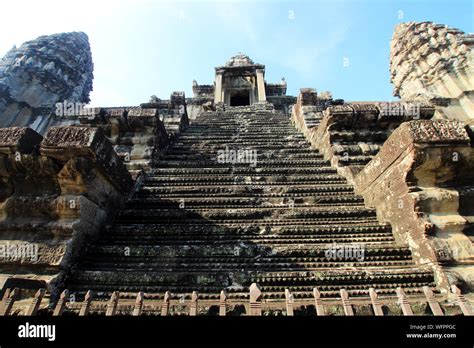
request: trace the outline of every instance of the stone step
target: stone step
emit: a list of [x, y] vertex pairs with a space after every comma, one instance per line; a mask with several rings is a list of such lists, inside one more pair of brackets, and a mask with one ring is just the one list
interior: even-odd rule
[[[224, 288], [230, 298], [247, 298], [249, 285], [255, 281], [261, 286], [266, 298], [280, 298], [286, 287], [297, 297], [312, 299], [315, 285], [325, 295], [339, 296], [339, 290], [344, 287], [350, 294], [367, 293], [369, 287], [375, 287], [379, 293], [394, 294], [396, 287], [402, 286], [407, 293], [420, 293], [423, 286], [433, 286], [434, 278], [432, 269], [415, 266], [409, 248], [396, 242], [390, 225], [379, 223], [374, 210], [365, 208], [362, 198], [354, 194], [354, 189], [319, 152], [311, 147], [283, 114], [266, 111], [255, 112], [233, 107], [231, 111], [201, 113], [170, 147], [155, 156], [142, 186], [113, 223], [89, 249], [66, 283], [73, 294], [92, 290], [107, 299], [113, 290], [135, 299], [136, 291], [145, 291], [150, 298], [161, 298], [166, 290], [176, 295], [198, 291], [201, 298], [217, 298]], [[371, 148], [363, 149], [353, 141], [374, 141], [374, 147], [386, 134], [374, 132], [355, 134], [349, 130], [335, 133], [339, 143], [335, 149], [340, 165], [362, 166], [372, 155]], [[227, 149], [257, 151], [256, 166], [249, 163], [218, 163], [216, 156]], [[332, 258], [328, 251], [337, 247], [360, 252]], [[316, 125], [321, 118], [315, 113], [306, 123]]]
[[[244, 154], [241, 158], [229, 156], [227, 160], [231, 161], [231, 163], [225, 163], [226, 158], [221, 159], [225, 162], [221, 163], [217, 153], [214, 158], [210, 158], [205, 160], [190, 159], [186, 160], [160, 160], [155, 163], [161, 168], [171, 168], [175, 167], [182, 168], [192, 168], [196, 167], [205, 168], [210, 168], [217, 167], [217, 168], [234, 166], [235, 167], [248, 167], [263, 168], [277, 166], [280, 168], [285, 167], [297, 168], [314, 167], [330, 167], [330, 162], [322, 159], [311, 159], [289, 160], [280, 159], [278, 160], [267, 160], [265, 155], [258, 156], [258, 152], [256, 155], [251, 155], [249, 156]], [[247, 160], [250, 158], [251, 161]]]
[[338, 195], [333, 197], [317, 197], [301, 198], [289, 201], [288, 198], [266, 198], [244, 197], [232, 198], [234, 197], [218, 197], [207, 199], [196, 197], [189, 198], [185, 200], [177, 197], [167, 199], [147, 198], [135, 198], [128, 201], [126, 205], [127, 209], [148, 208], [187, 209], [206, 209], [214, 207], [221, 209], [226, 209], [243, 207], [247, 206], [260, 207], [260, 206], [279, 207], [286, 206], [287, 209], [290, 205], [296, 208], [312, 207], [331, 206], [343, 204], [347, 206], [364, 206], [363, 199], [357, 196], [351, 195]]
[[372, 218], [376, 216], [375, 210], [371, 210], [360, 206], [347, 206], [343, 208], [337, 206], [323, 207], [302, 208], [296, 207], [291, 208], [285, 207], [242, 207], [222, 210], [224, 209], [213, 207], [205, 209], [171, 209], [159, 208], [125, 209], [117, 216], [117, 221], [129, 220], [143, 221], [144, 218], [148, 221], [154, 221], [162, 219], [167, 220], [178, 220], [183, 219], [200, 221], [201, 220], [217, 221], [226, 220], [237, 220], [244, 219], [248, 220], [267, 219], [277, 220], [308, 219], [354, 218]]
[[382, 143], [391, 135], [391, 131], [380, 130], [378, 131], [362, 131], [354, 132], [349, 130], [347, 131], [331, 131], [331, 141], [335, 143], [346, 144], [354, 143], [358, 142], [369, 143]]
[[[286, 144], [283, 148], [277, 144], [265, 143], [261, 142], [263, 143], [257, 144], [248, 145], [245, 147], [258, 151], [270, 151], [269, 153], [271, 154], [276, 152], [281, 153], [310, 153], [313, 151], [308, 143], [303, 147], [291, 144]], [[177, 142], [173, 147], [173, 149], [178, 150], [187, 150], [191, 149], [203, 151], [209, 153], [215, 153], [219, 150], [225, 150], [225, 145], [229, 146], [234, 143], [203, 143], [198, 145], [194, 144], [194, 146], [190, 144], [183, 143]]]
[[126, 235], [137, 235], [142, 234], [147, 235], [159, 233], [168, 233], [173, 234], [188, 235], [192, 236], [196, 234], [203, 235], [208, 234], [239, 234], [245, 236], [275, 233], [282, 235], [292, 235], [305, 234], [309, 235], [336, 234], [379, 233], [387, 233], [391, 235], [391, 225], [362, 221], [356, 224], [345, 225], [342, 221], [340, 225], [334, 226], [334, 224], [320, 224], [312, 226], [285, 227], [271, 226], [244, 225], [230, 226], [220, 226], [209, 223], [193, 226], [182, 222], [171, 226], [167, 224], [160, 223], [152, 224], [117, 224], [107, 230], [116, 236], [122, 233]]
[[281, 175], [286, 174], [290, 175], [295, 174], [319, 174], [323, 173], [332, 174], [336, 174], [337, 172], [335, 168], [329, 166], [311, 167], [289, 168], [274, 168], [270, 167], [262, 168], [246, 166], [237, 166], [233, 167], [206, 167], [166, 168], [154, 168], [152, 175], [166, 175], [170, 176], [183, 174], [190, 175], [213, 174], [223, 174], [244, 175], [248, 174], [273, 175]]
[[154, 225], [159, 224], [175, 227], [177, 225], [181, 225], [190, 227], [194, 225], [209, 227], [209, 225], [214, 226], [217, 228], [224, 227], [232, 227], [239, 226], [246, 227], [254, 225], [258, 225], [262, 228], [272, 228], [292, 226], [307, 226], [330, 225], [336, 227], [350, 225], [359, 225], [372, 224], [377, 222], [376, 216], [372, 217], [332, 217], [329, 219], [288, 219], [284, 220], [260, 219], [245, 219], [223, 220], [214, 220], [214, 221], [202, 219], [162, 219], [158, 221], [157, 220], [141, 219], [138, 221], [132, 218], [128, 219], [123, 218], [117, 221], [117, 224], [124, 225], [143, 225], [150, 224]]
[[[255, 175], [252, 176], [252, 182], [255, 182], [261, 185], [281, 183], [279, 184], [295, 185], [308, 184], [312, 185], [323, 184], [346, 184], [346, 179], [337, 174], [324, 174], [322, 175], [285, 175], [265, 176], [259, 177]], [[180, 177], [149, 175], [145, 180], [146, 186], [153, 186], [174, 185], [178, 186], [185, 185], [190, 185], [194, 183], [199, 183], [212, 185], [213, 183], [232, 184], [236, 184], [235, 176], [231, 174], [225, 174], [220, 173], [216, 174], [211, 174], [199, 175], [198, 177], [188, 176], [180, 176]], [[241, 178], [237, 178], [238, 181]]]
[[371, 268], [398, 269], [405, 266], [413, 266], [413, 262], [409, 260], [392, 259], [388, 258], [380, 259], [369, 259], [362, 262], [347, 261], [347, 262], [320, 262], [288, 263], [274, 261], [270, 264], [266, 264], [262, 262], [220, 262], [211, 260], [194, 262], [191, 260], [152, 260], [142, 259], [125, 261], [115, 258], [105, 260], [91, 257], [85, 260], [82, 267], [89, 271], [113, 271], [132, 272], [136, 270], [143, 272], [191, 272], [195, 273], [205, 271], [210, 273], [226, 271], [231, 272], [243, 268], [247, 271], [256, 271], [271, 270], [276, 272], [293, 271], [297, 270], [304, 271], [315, 271], [326, 268], [343, 268], [348, 266], [362, 268]]
[[277, 183], [270, 185], [249, 184], [245, 185], [227, 185], [223, 184], [219, 185], [215, 185], [203, 183], [202, 185], [192, 184], [188, 186], [177, 185], [173, 186], [171, 185], [163, 187], [146, 185], [141, 188], [137, 195], [139, 198], [159, 195], [164, 199], [171, 197], [182, 197], [182, 198], [198, 196], [205, 197], [217, 196], [238, 197], [244, 196], [263, 197], [291, 197], [296, 198], [308, 196], [333, 196], [342, 193], [349, 193], [353, 192], [353, 188], [345, 184], [337, 184], [321, 183], [310, 185], [286, 186], [281, 183]]
[[[194, 150], [191, 149], [187, 150], [182, 149], [178, 151], [174, 149], [170, 149], [161, 154], [157, 158], [159, 161], [164, 159], [172, 161], [181, 160], [204, 160], [215, 159], [217, 152], [213, 150], [207, 151], [202, 150], [198, 153]], [[301, 159], [314, 160], [319, 160], [323, 159], [322, 154], [312, 153], [294, 153], [291, 157], [295, 160]], [[288, 154], [274, 151], [268, 151], [260, 156], [266, 156], [263, 158], [277, 159], [284, 159], [288, 158]]]
[[[107, 258], [114, 257], [126, 259], [133, 256], [142, 257], [145, 259], [160, 258], [176, 258], [177, 260], [183, 257], [222, 257], [234, 259], [238, 259], [246, 257], [251, 258], [256, 262], [261, 258], [265, 259], [266, 257], [273, 258], [273, 256], [283, 258], [312, 257], [319, 258], [319, 262], [328, 262], [333, 259], [328, 259], [328, 251], [333, 247], [333, 243], [321, 243], [317, 244], [303, 243], [288, 243], [280, 246], [273, 250], [269, 249], [268, 245], [250, 241], [246, 242], [240, 239], [238, 239], [233, 242], [228, 240], [220, 241], [216, 239], [210, 243], [207, 241], [200, 243], [189, 238], [181, 247], [176, 248], [176, 243], [169, 242], [164, 242], [157, 245], [142, 244], [129, 249], [129, 254], [125, 255], [123, 245], [97, 244], [89, 248], [90, 255], [100, 255]], [[373, 255], [387, 257], [392, 256], [396, 259], [398, 257], [405, 259], [411, 255], [409, 248], [401, 246], [394, 246], [392, 242], [384, 243], [379, 243], [355, 244], [351, 242], [340, 244], [341, 248], [347, 248], [347, 250], [359, 250], [361, 247], [365, 259]]]
[[204, 208], [197, 208], [187, 207], [183, 208], [149, 207], [127, 207], [121, 212], [125, 216], [129, 216], [135, 214], [136, 217], [147, 216], [149, 215], [166, 217], [171, 216], [185, 217], [186, 216], [193, 217], [201, 215], [204, 218], [221, 212], [227, 216], [245, 216], [252, 215], [256, 211], [263, 216], [270, 216], [275, 211], [279, 216], [296, 217], [313, 217], [365, 216], [373, 216], [375, 210], [367, 208], [363, 205], [350, 205], [342, 207], [339, 205], [331, 205], [327, 206], [315, 205], [310, 206], [300, 205], [287, 205], [257, 206], [249, 205], [223, 209], [218, 206], [212, 206]]
[[165, 245], [185, 243], [187, 244], [205, 244], [210, 242], [218, 244], [225, 243], [231, 243], [236, 244], [242, 242], [247, 242], [263, 244], [321, 244], [326, 245], [332, 243], [369, 243], [373, 244], [378, 243], [394, 242], [393, 236], [385, 234], [359, 234], [355, 235], [349, 234], [328, 235], [320, 236], [302, 235], [280, 236], [276, 235], [254, 236], [226, 235], [186, 236], [168, 234], [162, 235], [154, 235], [145, 237], [140, 234], [136, 236], [104, 236], [100, 242], [101, 244], [118, 245], [132, 245], [137, 246], [142, 245], [145, 241], [148, 245], [155, 244]]
[[379, 289], [391, 289], [395, 291], [396, 287], [411, 288], [417, 288], [428, 284], [433, 285], [433, 272], [426, 271], [422, 272], [416, 268], [406, 268], [404, 274], [396, 270], [373, 271], [368, 273], [342, 269], [336, 274], [306, 271], [300, 272], [249, 272], [244, 274], [232, 272], [230, 277], [227, 271], [214, 272], [210, 274], [205, 272], [173, 272], [133, 271], [130, 278], [124, 276], [124, 271], [104, 270], [78, 270], [71, 280], [71, 286], [75, 283], [87, 283], [90, 289], [96, 292], [100, 290], [104, 291], [125, 291], [136, 292], [141, 291], [153, 293], [169, 291], [174, 292], [183, 292], [191, 289], [200, 293], [218, 293], [224, 289], [230, 293], [247, 292], [248, 286], [255, 281], [260, 285], [263, 292], [267, 293], [284, 291], [285, 287], [298, 288], [307, 288], [309, 293], [316, 285], [320, 291], [340, 290], [341, 288], [352, 289], [367, 289], [371, 287]]

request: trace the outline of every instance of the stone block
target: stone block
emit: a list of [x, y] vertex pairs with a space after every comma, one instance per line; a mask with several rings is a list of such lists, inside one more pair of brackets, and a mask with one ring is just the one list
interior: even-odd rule
[[18, 153], [23, 154], [30, 154], [34, 151], [38, 149], [43, 137], [30, 128], [24, 127], [11, 127], [9, 128], [0, 128], [0, 153], [6, 154], [6, 155]]
[[74, 157], [88, 157], [94, 160], [95, 165], [98, 166], [114, 185], [123, 192], [128, 192], [131, 188], [133, 184], [131, 177], [122, 161], [117, 155], [113, 149], [112, 145], [105, 136], [104, 131], [100, 128], [78, 127], [73, 126], [69, 127], [52, 127], [47, 133], [41, 145], [41, 153], [46, 156], [65, 162]]

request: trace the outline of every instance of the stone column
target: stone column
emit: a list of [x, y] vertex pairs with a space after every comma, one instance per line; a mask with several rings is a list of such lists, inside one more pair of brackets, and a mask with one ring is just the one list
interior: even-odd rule
[[215, 89], [215, 98], [214, 102], [216, 103], [223, 102], [222, 93], [222, 72], [216, 72], [215, 83], [216, 84]]
[[262, 69], [258, 69], [256, 70], [257, 80], [258, 98], [258, 102], [264, 102], [266, 101], [266, 97], [264, 79], [264, 70]]

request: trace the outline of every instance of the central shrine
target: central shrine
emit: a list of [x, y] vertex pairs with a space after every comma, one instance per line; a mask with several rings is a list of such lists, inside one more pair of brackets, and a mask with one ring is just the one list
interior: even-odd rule
[[265, 71], [265, 66], [260, 64], [256, 64], [247, 56], [243, 54], [238, 54], [230, 59], [225, 66], [216, 68], [215, 85], [215, 103], [223, 102], [227, 106], [240, 106], [251, 105], [258, 102], [265, 102], [266, 98], [264, 77]]
[[198, 85], [196, 81], [193, 82], [193, 89], [194, 97], [213, 96], [215, 105], [221, 103], [226, 106], [244, 106], [267, 102], [267, 97], [286, 96], [286, 82], [283, 77], [281, 84], [267, 84], [265, 80], [265, 65], [255, 63], [245, 54], [240, 53], [230, 58], [231, 59], [223, 66], [215, 67], [215, 80], [214, 85]]

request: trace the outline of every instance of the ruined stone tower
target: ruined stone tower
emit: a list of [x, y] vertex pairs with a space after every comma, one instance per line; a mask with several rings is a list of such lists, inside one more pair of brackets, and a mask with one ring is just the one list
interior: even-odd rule
[[394, 95], [406, 100], [430, 101], [436, 105], [436, 111], [435, 118], [444, 118], [462, 120], [471, 125], [474, 125], [474, 40], [473, 35], [469, 35], [457, 29], [429, 22], [418, 23], [409, 22], [400, 24], [395, 29], [391, 43], [391, 59], [390, 63], [391, 79], [394, 86]]
[[0, 127], [28, 126], [42, 133], [53, 124], [69, 124], [70, 120], [54, 117], [55, 104], [67, 101], [87, 104], [89, 100], [89, 94], [92, 89], [93, 71], [92, 57], [87, 35], [81, 32], [73, 32], [46, 36], [42, 36], [34, 40], [26, 42], [19, 47], [11, 49], [0, 62]]

